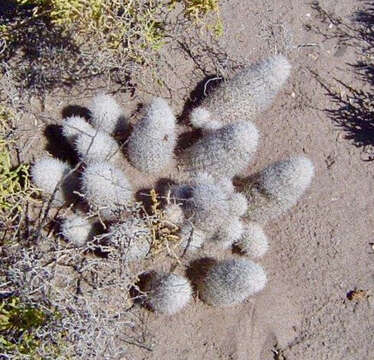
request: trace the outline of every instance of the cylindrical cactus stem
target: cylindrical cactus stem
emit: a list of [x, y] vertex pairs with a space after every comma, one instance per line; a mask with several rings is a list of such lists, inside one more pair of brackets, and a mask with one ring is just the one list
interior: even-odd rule
[[182, 276], [174, 274], [154, 274], [145, 286], [144, 290], [147, 294], [145, 302], [154, 312], [172, 315], [178, 312], [184, 308], [190, 300], [192, 296], [192, 288], [188, 280]]
[[229, 210], [229, 203], [230, 195], [223, 191], [221, 187], [215, 182], [213, 178], [204, 174], [193, 180], [191, 184], [175, 186], [172, 190], [172, 195], [176, 200], [180, 202], [186, 218], [189, 221], [198, 229], [206, 233], [207, 237], [214, 235], [223, 225], [230, 221], [231, 217]]
[[279, 216], [293, 206], [294, 206], [310, 184], [314, 174], [314, 167], [311, 161], [304, 156], [296, 156], [287, 160], [275, 162], [257, 174], [242, 181], [239, 187], [241, 191], [248, 199], [249, 205], [246, 215], [245, 215], [248, 220], [262, 224]]
[[192, 111], [190, 115], [190, 121], [192, 125], [196, 128], [199, 128], [208, 131], [212, 130], [216, 130], [225, 125], [221, 122], [214, 119], [213, 120], [213, 116], [210, 111], [202, 107], [198, 107], [193, 110]]
[[148, 223], [143, 219], [132, 217], [134, 218], [129, 218], [122, 222], [113, 224], [109, 229], [108, 234], [104, 237], [121, 252], [123, 260], [127, 262], [139, 261], [145, 258], [148, 253], [149, 253], [152, 241], [152, 233]]
[[154, 98], [147, 110], [146, 116], [135, 125], [132, 133], [129, 139], [128, 146], [128, 154], [131, 164], [139, 170], [151, 174], [157, 174], [164, 170], [172, 161], [174, 156], [174, 150], [176, 143], [176, 120], [169, 106], [165, 100], [161, 98]]
[[264, 60], [253, 64], [236, 74], [231, 80], [225, 81], [218, 85], [216, 89], [204, 99], [200, 107], [191, 113], [191, 122], [196, 126], [204, 127], [210, 124], [211, 119], [226, 124], [242, 120], [250, 120], [270, 106], [273, 100], [288, 78], [290, 73], [291, 66], [285, 57], [281, 55], [276, 55]]
[[110, 134], [122, 133], [123, 131], [127, 130], [128, 126], [128, 122], [121, 108], [113, 97], [109, 95], [103, 94], [98, 94], [92, 99], [90, 104], [89, 109], [91, 113], [91, 121], [92, 125], [96, 128], [104, 131]]
[[233, 217], [230, 222], [226, 225], [221, 227], [219, 231], [215, 234], [211, 240], [218, 247], [224, 250], [229, 249], [234, 243], [240, 239], [243, 234], [244, 230], [244, 226], [239, 217]]
[[181, 240], [180, 244], [181, 248], [186, 250], [189, 251], [195, 251], [200, 249], [203, 245], [206, 240], [207, 237], [205, 233], [192, 225], [190, 222], [186, 222], [181, 228], [181, 229], [178, 235], [180, 236]]
[[122, 171], [108, 163], [104, 162], [102, 163], [95, 163], [87, 166], [82, 175], [82, 189], [85, 199], [90, 205], [93, 211], [98, 212], [103, 219], [112, 219], [117, 217], [121, 211], [125, 211], [127, 207], [133, 200], [133, 192], [132, 187], [128, 180]]
[[246, 122], [242, 121], [222, 127], [220, 129], [208, 132], [198, 141], [182, 153], [180, 159], [180, 166], [182, 170], [193, 175], [202, 172], [206, 172], [217, 178], [224, 177], [231, 178], [239, 174], [247, 168], [256, 150], [259, 137], [256, 127], [250, 122]]
[[77, 136], [75, 140], [75, 148], [79, 155], [80, 159], [86, 163], [90, 163], [107, 161], [114, 162], [119, 158], [121, 152], [118, 143], [107, 133], [103, 131], [99, 130], [95, 130], [90, 133], [82, 133]]
[[61, 235], [66, 239], [73, 245], [77, 247], [84, 246], [88, 241], [92, 240], [97, 230], [95, 226], [88, 218], [81, 215], [76, 214], [72, 214], [66, 218], [63, 222], [61, 226]]
[[36, 186], [49, 195], [54, 195], [52, 206], [60, 206], [66, 203], [73, 202], [76, 198], [74, 191], [78, 190], [79, 185], [77, 175], [73, 172], [71, 167], [66, 163], [58, 159], [45, 157], [35, 163], [31, 170], [31, 174], [32, 180]]
[[71, 116], [64, 119], [62, 123], [62, 133], [67, 140], [68, 140], [71, 145], [74, 145], [77, 138], [80, 134], [90, 135], [93, 136], [95, 132], [95, 129], [83, 118], [79, 116]]
[[247, 212], [248, 206], [248, 202], [244, 194], [239, 193], [235, 193], [231, 195], [230, 204], [230, 212], [235, 216], [243, 216]]
[[172, 226], [178, 226], [182, 225], [185, 219], [183, 210], [181, 206], [176, 203], [168, 203], [164, 208], [165, 221], [166, 223], [171, 225]]
[[261, 266], [256, 264], [249, 260], [245, 259], [231, 259], [219, 262], [209, 267], [202, 278], [197, 280], [197, 286], [200, 298], [205, 302], [214, 306], [228, 306], [238, 304], [245, 300], [249, 296], [253, 295], [261, 290], [265, 287], [267, 280], [266, 274]]
[[239, 239], [234, 245], [241, 251], [241, 253], [254, 258], [259, 258], [265, 255], [269, 248], [268, 241], [267, 237], [262, 228], [259, 224], [251, 222], [244, 225], [243, 233]]

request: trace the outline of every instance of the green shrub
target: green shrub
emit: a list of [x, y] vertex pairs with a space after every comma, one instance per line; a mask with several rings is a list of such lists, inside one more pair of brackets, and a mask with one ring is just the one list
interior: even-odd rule
[[18, 297], [11, 297], [0, 301], [0, 348], [4, 351], [32, 355], [39, 344], [35, 331], [43, 325], [47, 320], [46, 314], [39, 309], [22, 303]]
[[11, 121], [12, 114], [9, 109], [3, 106], [0, 106], [0, 221], [4, 224], [10, 224], [18, 217], [22, 210], [25, 203], [33, 191], [29, 179], [29, 164], [21, 164], [17, 166], [13, 166], [11, 159], [11, 146], [14, 145], [14, 141], [10, 135], [12, 131], [10, 123]]

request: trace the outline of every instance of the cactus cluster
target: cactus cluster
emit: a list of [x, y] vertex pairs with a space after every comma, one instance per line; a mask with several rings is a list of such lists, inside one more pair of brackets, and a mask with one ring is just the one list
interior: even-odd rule
[[[260, 258], [268, 249], [268, 239], [261, 226], [294, 206], [311, 182], [314, 172], [312, 162], [302, 155], [273, 163], [264, 170], [250, 177], [243, 177], [255, 153], [259, 139], [259, 133], [252, 121], [259, 112], [268, 107], [289, 76], [291, 66], [283, 56], [277, 55], [244, 69], [233, 78], [222, 83], [191, 112], [190, 119], [192, 126], [202, 129], [201, 136], [195, 143], [183, 150], [177, 150], [177, 133], [181, 132], [175, 116], [165, 99], [156, 98], [150, 103], [143, 118], [132, 127], [120, 107], [111, 96], [100, 94], [93, 99], [89, 108], [91, 116], [89, 120], [74, 116], [63, 119], [63, 134], [77, 152], [80, 162], [74, 169], [57, 159], [47, 158], [37, 161], [32, 170], [33, 182], [53, 198], [53, 206], [69, 204], [75, 213], [63, 221], [61, 234], [75, 246], [83, 246], [86, 242], [115, 244], [126, 262], [140, 262], [152, 252], [158, 232], [176, 238], [182, 252], [197, 252], [203, 247], [225, 250], [235, 246], [242, 254], [223, 261], [215, 261], [202, 271], [202, 276], [188, 278], [174, 273], [154, 273], [143, 289], [146, 304], [156, 312], [174, 314], [188, 303], [192, 295], [192, 281], [202, 300], [211, 305], [222, 306], [237, 304], [264, 288], [267, 280], [264, 269], [245, 257]], [[135, 218], [130, 209], [136, 201], [136, 185], [129, 167], [147, 177], [156, 175], [156, 180], [167, 175], [172, 182], [159, 199], [168, 199], [153, 204], [153, 213], [162, 214], [163, 225], [155, 230], [146, 210]], [[95, 221], [100, 222], [104, 230], [98, 233]], [[119, 142], [124, 134], [129, 139], [125, 142]]]

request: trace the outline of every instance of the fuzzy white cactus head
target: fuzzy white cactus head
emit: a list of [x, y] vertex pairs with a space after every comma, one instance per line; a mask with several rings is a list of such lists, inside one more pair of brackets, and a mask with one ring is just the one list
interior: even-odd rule
[[152, 233], [148, 223], [142, 219], [133, 217], [135, 218], [129, 218], [122, 222], [114, 224], [110, 227], [106, 237], [114, 246], [120, 250], [123, 255], [123, 260], [127, 262], [140, 261], [138, 260], [144, 259], [150, 250], [152, 239]]
[[129, 139], [128, 148], [128, 153], [129, 159], [133, 166], [140, 170], [147, 173], [156, 174], [161, 172], [170, 164], [173, 159], [176, 142], [176, 120], [169, 106], [165, 100], [161, 98], [154, 98], [147, 109], [146, 116], [135, 125], [132, 133]]
[[73, 145], [75, 141], [78, 136], [79, 135], [83, 133], [83, 134], [90, 135], [94, 135], [95, 131], [93, 127], [83, 118], [79, 116], [73, 116], [66, 118], [63, 120], [62, 127], [62, 133], [68, 141]]
[[243, 194], [239, 193], [234, 193], [231, 198], [230, 201], [230, 210], [233, 215], [239, 216], [239, 217], [244, 215], [247, 211], [248, 207], [248, 202], [246, 198]]
[[206, 133], [200, 140], [185, 150], [180, 159], [180, 165], [183, 170], [192, 175], [195, 175], [200, 172], [206, 172], [218, 178], [223, 177], [231, 178], [239, 174], [247, 168], [256, 150], [258, 142], [259, 136], [257, 129], [252, 123], [243, 121], [225, 126], [217, 130]]
[[283, 197], [287, 198], [297, 196], [303, 192], [310, 185], [314, 172], [314, 167], [311, 161], [304, 156], [297, 156], [284, 161], [277, 162], [266, 168], [261, 174], [258, 180], [263, 188], [272, 196]]
[[196, 128], [200, 128], [206, 130], [215, 130], [223, 126], [222, 122], [217, 121], [212, 118], [212, 114], [206, 109], [203, 107], [199, 107], [197, 108], [192, 110], [190, 117], [190, 121], [192, 125]]
[[205, 174], [200, 174], [200, 176], [192, 181], [191, 185], [183, 185], [177, 186], [172, 189], [172, 196], [181, 201], [185, 216], [197, 228], [204, 232], [206, 232], [208, 236], [214, 234], [230, 216], [229, 211], [228, 194], [224, 192], [214, 180], [213, 178]]
[[188, 280], [184, 277], [174, 274], [157, 274], [152, 277], [147, 286], [147, 294], [146, 303], [156, 312], [171, 315], [180, 311], [190, 300], [192, 296], [192, 288]]
[[89, 107], [90, 112], [92, 117], [91, 121], [93, 126], [98, 129], [105, 131], [110, 134], [118, 132], [122, 132], [127, 129], [128, 123], [123, 112], [121, 108], [113, 97], [109, 95], [103, 94], [99, 94], [93, 98]]
[[232, 217], [231, 221], [226, 225], [221, 227], [219, 230], [211, 240], [213, 241], [218, 248], [225, 250], [230, 248], [234, 243], [240, 239], [244, 231], [244, 227], [242, 221], [237, 217]]
[[265, 255], [268, 250], [269, 246], [267, 237], [260, 225], [252, 222], [248, 222], [250, 223], [244, 225], [243, 233], [239, 239], [235, 244], [241, 252], [241, 253], [249, 256], [255, 258], [259, 258]]
[[233, 259], [222, 261], [210, 266], [203, 278], [199, 280], [197, 284], [200, 298], [205, 302], [211, 305], [218, 306], [226, 306], [238, 304], [245, 300], [249, 296], [253, 295], [261, 290], [265, 287], [267, 280], [266, 275], [262, 267], [246, 259]]
[[187, 222], [181, 227], [181, 229], [178, 235], [180, 236], [181, 240], [180, 245], [183, 250], [194, 251], [199, 250], [203, 245], [207, 238], [206, 234], [202, 231], [193, 226], [192, 225], [191, 223]]
[[178, 204], [174, 203], [171, 203], [166, 205], [164, 209], [165, 217], [169, 223], [170, 222], [173, 225], [180, 225], [184, 222], [185, 218], [184, 216], [183, 209]]
[[45, 157], [35, 163], [31, 170], [31, 174], [32, 180], [36, 186], [49, 195], [54, 194], [54, 199], [52, 203], [53, 206], [61, 206], [66, 202], [70, 202], [74, 200], [74, 191], [77, 190], [78, 184], [77, 178], [68, 164], [58, 159]]
[[94, 211], [98, 211], [101, 216], [105, 219], [111, 219], [117, 216], [119, 211], [124, 210], [129, 203], [133, 201], [133, 194], [132, 187], [128, 180], [122, 171], [110, 164], [105, 162], [103, 163], [95, 163], [87, 166], [82, 175], [82, 189], [85, 199], [91, 206]]
[[253, 177], [244, 180], [241, 189], [248, 199], [250, 205], [247, 211], [246, 217], [250, 220], [255, 222], [264, 223], [278, 216], [286, 211], [295, 204], [311, 183], [314, 173], [314, 167], [311, 161], [304, 156], [298, 156], [285, 160], [274, 163]]
[[73, 245], [79, 247], [84, 246], [88, 241], [92, 239], [94, 235], [95, 229], [94, 225], [86, 217], [76, 214], [74, 214], [67, 217], [63, 222], [61, 226], [61, 235], [66, 239]]
[[99, 162], [108, 161], [115, 162], [117, 158], [120, 154], [120, 150], [119, 146], [115, 140], [109, 135], [105, 132], [100, 130], [94, 130], [93, 132], [87, 133], [81, 133], [76, 137], [74, 146], [77, 151], [79, 155], [80, 159], [87, 163]]
[[209, 118], [224, 124], [232, 123], [241, 120], [250, 120], [263, 111], [270, 105], [275, 97], [286, 81], [290, 74], [291, 66], [285, 57], [281, 55], [276, 55], [269, 58], [251, 65], [238, 73], [232, 79], [223, 82], [210, 94], [204, 100], [201, 107], [201, 111], [194, 111], [191, 115], [191, 122], [197, 124], [198, 127], [204, 127], [210, 122]]

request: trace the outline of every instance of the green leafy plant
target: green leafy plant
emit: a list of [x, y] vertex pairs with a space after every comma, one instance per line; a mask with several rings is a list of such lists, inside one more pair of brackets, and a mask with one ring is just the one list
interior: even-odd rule
[[13, 165], [11, 159], [11, 147], [14, 141], [9, 135], [11, 132], [11, 128], [10, 124], [12, 113], [6, 107], [0, 106], [0, 220], [5, 223], [12, 223], [22, 210], [24, 203], [30, 196], [33, 191], [29, 179], [29, 165], [27, 164]]
[[0, 349], [10, 350], [25, 354], [32, 355], [39, 344], [35, 331], [47, 322], [47, 317], [45, 313], [39, 309], [22, 303], [18, 297], [11, 297], [0, 301]]

